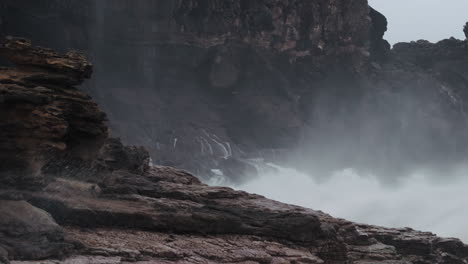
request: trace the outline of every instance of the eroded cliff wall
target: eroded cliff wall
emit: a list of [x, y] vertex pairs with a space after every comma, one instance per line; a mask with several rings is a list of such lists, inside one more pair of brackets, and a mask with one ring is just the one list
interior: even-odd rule
[[[297, 144], [307, 120], [301, 108], [310, 103], [300, 99], [304, 90], [310, 91], [316, 89], [314, 81], [321, 79], [329, 68], [343, 68], [350, 72], [362, 70], [369, 55], [369, 9], [365, 0], [341, 1], [153, 1], [118, 1], [79, 2], [75, 1], [66, 2], [42, 1], [32, 4], [7, 1], [3, 5], [2, 29], [6, 33], [27, 36], [41, 43], [49, 42], [54, 46], [67, 46], [86, 50], [98, 63], [95, 81], [85, 88], [91, 92], [109, 114], [113, 131], [127, 142], [144, 145], [149, 148], [155, 163], [172, 165], [189, 169], [200, 174], [209, 174], [211, 169], [222, 167], [229, 174], [226, 168], [249, 167], [236, 159], [258, 155], [250, 153], [264, 150], [290, 148]], [[39, 30], [29, 31], [33, 24]]]
[[[423, 43], [397, 46], [392, 52], [383, 37], [387, 28], [386, 17], [370, 8], [365, 0], [339, 1], [328, 0], [196, 1], [143, 0], [139, 1], [6, 1], [1, 3], [1, 31], [7, 34], [27, 36], [41, 44], [49, 42], [54, 47], [72, 47], [85, 50], [97, 64], [94, 80], [85, 84], [82, 89], [92, 94], [108, 114], [113, 133], [128, 143], [147, 146], [155, 163], [176, 166], [207, 177], [222, 173], [235, 181], [242, 175], [253, 175], [257, 169], [246, 159], [258, 157], [285, 161], [284, 156], [291, 156], [295, 166], [325, 174], [334, 169], [353, 167], [383, 175], [396, 170], [400, 176], [417, 167], [435, 164], [447, 167], [452, 163], [463, 163], [468, 152], [466, 144], [467, 125], [464, 105], [467, 75], [463, 70], [468, 65], [463, 41], [451, 40], [437, 44]], [[428, 59], [435, 67], [424, 65]]]

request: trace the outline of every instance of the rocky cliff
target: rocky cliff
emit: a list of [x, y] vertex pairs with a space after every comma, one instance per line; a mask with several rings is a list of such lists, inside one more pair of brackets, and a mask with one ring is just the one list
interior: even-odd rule
[[321, 91], [319, 98], [309, 97], [310, 105], [306, 112], [311, 113], [309, 137], [305, 140], [307, 147], [301, 147], [293, 160], [304, 160], [299, 166], [308, 166], [311, 171], [323, 165], [325, 172], [336, 168], [336, 164], [368, 171], [386, 180], [395, 180], [395, 175], [404, 176], [419, 168], [427, 168], [446, 175], [451, 167], [465, 163], [467, 158], [466, 134], [468, 130], [466, 113], [468, 53], [464, 41], [451, 38], [434, 44], [424, 40], [408, 43], [399, 43], [379, 55], [380, 59], [369, 62], [369, 72], [348, 79], [341, 77], [342, 81], [334, 81], [339, 88], [354, 91], [343, 98], [332, 95], [329, 90]]
[[72, 157], [93, 157], [93, 152], [97, 151], [107, 137], [107, 127], [104, 123], [105, 115], [89, 97], [73, 87], [91, 75], [92, 66], [85, 60], [83, 56], [74, 52], [70, 52], [65, 55], [59, 55], [51, 50], [35, 48], [26, 40], [10, 38], [0, 44], [0, 54], [16, 64], [19, 68], [0, 68], [0, 75], [0, 124], [1, 128], [0, 135], [1, 183], [35, 187], [36, 184], [41, 184], [40, 169], [49, 162], [51, 157], [60, 157], [65, 152]]
[[[112, 129], [126, 142], [147, 146], [155, 163], [169, 165], [187, 169], [203, 177], [212, 174], [212, 169], [219, 169], [233, 180], [244, 174], [251, 174], [254, 168], [244, 159], [261, 156], [258, 152], [291, 148], [296, 145], [306, 124], [306, 118], [302, 112], [301, 90], [307, 90], [315, 85], [306, 82], [321, 78], [323, 69], [333, 68], [341, 62], [353, 71], [360, 70], [368, 54], [368, 9], [366, 1], [337, 2], [333, 1], [243, 1], [142, 1], [137, 5], [128, 1], [121, 1], [119, 5], [104, 1], [98, 9], [102, 21], [97, 26], [102, 36], [101, 42], [96, 44], [100, 51], [108, 54], [102, 64], [108, 66], [102, 78], [98, 77], [99, 86], [113, 86], [112, 90], [96, 91], [96, 96], [110, 115]], [[126, 64], [122, 65], [114, 60], [124, 53]], [[112, 50], [107, 46], [108, 40], [112, 40]], [[123, 105], [130, 110], [120, 111]], [[131, 15], [126, 16], [128, 10], [133, 10]], [[137, 121], [133, 116], [141, 116]]]
[[[11, 159], [10, 167], [0, 167], [0, 211], [0, 262], [7, 263], [243, 263], [392, 263], [396, 264], [419, 263], [465, 263], [468, 259], [468, 247], [458, 240], [440, 238], [431, 233], [415, 231], [411, 229], [391, 229], [354, 223], [332, 217], [322, 212], [276, 202], [260, 196], [221, 187], [209, 187], [187, 172], [168, 167], [148, 166], [149, 157], [144, 149], [124, 146], [116, 139], [108, 138], [103, 114], [90, 98], [72, 87], [90, 75], [91, 65], [83, 56], [74, 52], [62, 55], [47, 49], [34, 47], [27, 40], [10, 38], [0, 44], [1, 54], [9, 58], [17, 67], [2, 68], [0, 76], [1, 99], [0, 106], [9, 116], [1, 121], [1, 134], [13, 129], [16, 133], [10, 132], [10, 139], [18, 144], [0, 145], [2, 157]], [[20, 173], [12, 168], [20, 169], [38, 157], [45, 162], [35, 163], [34, 170]], [[23, 176], [34, 176], [43, 180], [38, 183]], [[63, 133], [50, 133], [48, 129], [55, 129]], [[18, 124], [26, 126], [38, 125], [27, 129]], [[31, 140], [24, 143], [24, 136]]]
[[[0, 77], [2, 92], [1, 108], [9, 114], [9, 119], [2, 119], [1, 133], [6, 133], [12, 128], [17, 132], [9, 134], [18, 150], [2, 144], [0, 151], [3, 157], [12, 159], [9, 167], [1, 167], [0, 207], [2, 212], [0, 219], [0, 261], [16, 263], [281, 263], [461, 263], [468, 261], [468, 247], [456, 239], [441, 239], [430, 233], [417, 232], [411, 229], [390, 229], [353, 223], [332, 217], [321, 212], [272, 201], [260, 196], [221, 187], [209, 187], [187, 172], [167, 167], [148, 167], [149, 157], [142, 148], [125, 147], [117, 140], [107, 138], [104, 115], [88, 97], [71, 86], [90, 76], [91, 66], [82, 55], [75, 53], [60, 55], [50, 50], [34, 47], [28, 41], [20, 39], [5, 39], [1, 45], [1, 54], [8, 57], [17, 67], [3, 68]], [[21, 173], [10, 168], [20, 169], [36, 156], [47, 162], [35, 163], [34, 170]], [[7, 124], [41, 124], [31, 129], [12, 126]], [[40, 185], [24, 176], [24, 174], [43, 178]], [[50, 133], [45, 129], [59, 127], [63, 133]], [[77, 145], [82, 145], [88, 152], [76, 151]], [[24, 135], [32, 140], [24, 143]], [[42, 151], [52, 148], [48, 155]], [[31, 155], [17, 152], [25, 150]]]
[[325, 175], [332, 170], [350, 167], [386, 177], [390, 168], [403, 175], [416, 168], [432, 164], [445, 168], [464, 161], [468, 150], [464, 143], [468, 132], [464, 104], [468, 75], [464, 70], [468, 63], [462, 41], [446, 40], [436, 44], [421, 42], [396, 45], [393, 50], [383, 38], [388, 25], [385, 16], [369, 7], [366, 0], [338, 1], [327, 0], [195, 1], [150, 0], [132, 1], [124, 0], [82, 1], [4, 1], [0, 4], [0, 33], [30, 37], [38, 43], [60, 49], [71, 47], [83, 50], [97, 63], [94, 79], [80, 88], [93, 96], [108, 114], [112, 133], [127, 143], [146, 146], [155, 164], [169, 165], [187, 169], [205, 179], [221, 173], [232, 182], [243, 181], [257, 172], [250, 158], [261, 158], [282, 162], [292, 160], [293, 166]]
[[[311, 1], [157, 1], [151, 0], [135, 1], [85, 1], [76, 6], [77, 1], [32, 1], [20, 2], [7, 0], [3, 4], [3, 31], [9, 34], [26, 36], [40, 43], [46, 43], [58, 48], [73, 47], [86, 50], [98, 64], [95, 80], [83, 88], [92, 94], [109, 115], [111, 130], [128, 143], [147, 146], [155, 163], [188, 169], [200, 176], [211, 175], [213, 169], [219, 169], [232, 178], [255, 170], [245, 159], [265, 156], [264, 153], [277, 153], [296, 147], [308, 122], [309, 95], [322, 89], [321, 79], [334, 79], [332, 72], [357, 72], [363, 69], [369, 56], [369, 34], [378, 37], [382, 29], [377, 25], [370, 34], [371, 20], [366, 0], [340, 1], [323, 0]], [[51, 24], [55, 25], [48, 33], [44, 32]], [[30, 31], [31, 26], [42, 30]]]

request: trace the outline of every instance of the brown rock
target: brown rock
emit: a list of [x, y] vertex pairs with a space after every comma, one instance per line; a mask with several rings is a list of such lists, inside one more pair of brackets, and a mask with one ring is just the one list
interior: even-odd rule
[[[103, 194], [108, 194], [100, 199], [76, 196], [70, 199], [64, 193], [54, 194], [34, 195], [28, 200], [33, 204], [50, 212], [60, 224], [94, 228], [99, 227], [123, 227], [155, 231], [171, 230], [176, 233], [221, 234], [243, 234], [258, 235], [288, 239], [293, 241], [312, 242], [318, 238], [329, 235], [318, 220], [317, 212], [268, 200], [260, 196], [252, 195], [227, 188], [215, 188], [196, 183], [191, 185], [169, 182], [162, 180], [153, 181], [151, 174], [143, 177], [127, 173], [123, 174], [116, 174], [112, 183], [107, 182], [101, 186]], [[173, 173], [166, 169], [167, 174], [178, 173], [176, 169]]]
[[119, 172], [104, 180], [99, 191], [91, 185], [62, 179], [50, 184], [46, 193], [25, 193], [29, 202], [51, 213], [58, 222], [66, 226], [66, 237], [84, 245], [83, 249], [67, 260], [105, 261], [115, 263], [128, 261], [166, 263], [360, 263], [405, 264], [462, 263], [468, 259], [468, 247], [456, 239], [442, 239], [431, 233], [405, 229], [391, 229], [354, 223], [332, 217], [320, 212], [272, 201], [260, 196], [237, 191], [228, 188], [210, 187], [202, 184], [185, 172], [165, 167], [156, 167], [141, 175]]
[[29, 40], [10, 37], [8, 37], [0, 42], [0, 55], [5, 57], [13, 63], [21, 67], [30, 68], [37, 68], [46, 69], [49, 73], [56, 72], [60, 75], [66, 75], [62, 80], [68, 84], [73, 85], [81, 84], [84, 80], [90, 78], [92, 71], [92, 66], [81, 53], [74, 52], [70, 52], [65, 55], [61, 55], [49, 49], [34, 47]]
[[91, 72], [91, 65], [83, 56], [76, 53], [69, 53], [65, 55], [60, 55], [50, 50], [32, 46], [29, 41], [15, 38], [5, 38], [0, 45], [0, 54], [17, 64], [18, 68], [0, 68], [0, 157], [2, 161], [0, 168], [0, 183], [26, 186], [33, 188], [42, 185], [41, 169], [51, 158], [66, 155], [86, 159], [94, 157], [107, 136], [107, 127], [105, 123], [105, 115], [89, 97], [70, 85], [80, 84], [84, 79], [89, 77]]

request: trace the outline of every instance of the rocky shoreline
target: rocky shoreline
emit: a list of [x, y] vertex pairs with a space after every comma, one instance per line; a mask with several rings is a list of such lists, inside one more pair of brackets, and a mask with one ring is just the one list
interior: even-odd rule
[[440, 238], [433, 234], [409, 229], [391, 229], [354, 223], [332, 217], [322, 212], [269, 200], [264, 197], [227, 188], [206, 186], [188, 172], [168, 167], [149, 166], [149, 155], [143, 148], [123, 146], [118, 139], [109, 138], [104, 114], [88, 96], [73, 87], [91, 76], [91, 65], [83, 56], [74, 52], [62, 55], [47, 49], [35, 47], [25, 39], [7, 38], [0, 43], [0, 54], [11, 60], [17, 67], [0, 68], [0, 105], [2, 117], [0, 121], [0, 152], [2, 159], [0, 174], [0, 262], [7, 263], [201, 263], [357, 263], [362, 264], [383, 263], [387, 264], [464, 263], [468, 262], [468, 246], [457, 239]]

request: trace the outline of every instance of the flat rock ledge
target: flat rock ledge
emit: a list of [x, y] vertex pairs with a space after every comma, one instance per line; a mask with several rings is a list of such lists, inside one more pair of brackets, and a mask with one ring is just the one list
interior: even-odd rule
[[0, 201], [0, 207], [3, 213], [0, 230], [0, 252], [5, 262], [9, 259], [14, 263], [363, 263], [388, 263], [396, 264], [419, 263], [465, 263], [468, 259], [468, 247], [457, 239], [438, 238], [435, 234], [408, 229], [391, 229], [354, 223], [333, 217], [321, 212], [273, 201], [260, 196], [221, 187], [211, 187], [200, 183], [197, 179], [186, 172], [167, 167], [151, 167], [142, 175], [121, 171], [114, 172], [98, 183], [91, 183], [62, 178], [57, 178], [41, 191], [4, 190], [0, 197], [14, 199]]

